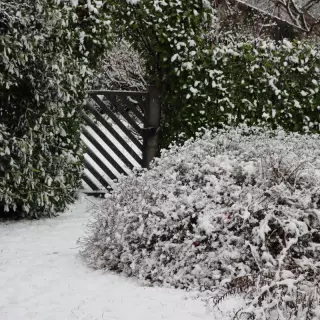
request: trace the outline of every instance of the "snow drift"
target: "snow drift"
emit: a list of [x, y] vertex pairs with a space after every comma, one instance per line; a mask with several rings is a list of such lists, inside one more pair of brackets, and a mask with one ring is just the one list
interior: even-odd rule
[[241, 292], [252, 293], [250, 301], [238, 314], [263, 319], [266, 314], [287, 317], [300, 316], [292, 319], [304, 319], [301, 314], [309, 308], [309, 315], [319, 317], [320, 311], [316, 304], [320, 265], [320, 144], [318, 135], [287, 134], [280, 130], [273, 131], [245, 127], [216, 132], [207, 131], [195, 138], [187, 141], [183, 146], [174, 146], [163, 152], [161, 158], [156, 160], [148, 172], [136, 172], [127, 178], [123, 178], [99, 208], [91, 225], [87, 238], [83, 240], [81, 253], [91, 267], [104, 268], [136, 277], [150, 283], [189, 289], [210, 290], [214, 292], [217, 303], [226, 295]]

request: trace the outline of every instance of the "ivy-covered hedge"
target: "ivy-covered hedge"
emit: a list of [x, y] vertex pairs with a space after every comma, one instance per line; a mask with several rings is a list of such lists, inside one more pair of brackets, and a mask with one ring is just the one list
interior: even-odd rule
[[166, 147], [184, 131], [186, 138], [193, 136], [201, 126], [217, 127], [221, 124], [233, 124], [244, 123], [258, 125], [282, 126], [285, 130], [303, 132], [319, 132], [319, 74], [320, 52], [307, 43], [299, 42], [292, 43], [286, 40], [276, 43], [271, 40], [243, 40], [246, 36], [213, 36], [217, 27], [215, 16], [208, 1], [204, 0], [161, 2], [153, 0], [127, 1], [121, 0], [113, 15], [115, 24], [124, 37], [134, 44], [135, 48], [146, 58], [149, 81], [153, 81], [161, 90], [163, 125], [161, 132], [161, 146]]
[[[94, 5], [88, 6], [86, 1], [79, 1], [76, 7], [53, 0], [25, 0], [17, 1], [10, 0], [0, 4], [1, 21], [0, 26], [0, 217], [4, 215], [11, 217], [37, 217], [51, 215], [65, 209], [66, 205], [72, 201], [80, 185], [82, 166], [82, 148], [80, 140], [80, 117], [77, 109], [81, 108], [92, 72], [90, 67], [101, 51], [107, 44], [109, 27], [107, 23], [97, 23], [99, 11]], [[99, 41], [104, 33], [103, 41]]]
[[207, 56], [199, 69], [195, 78], [194, 86], [186, 97], [187, 101], [186, 105], [175, 113], [175, 117], [168, 117], [168, 128], [166, 140], [170, 141], [181, 132], [185, 132], [187, 137], [194, 135], [198, 128], [204, 125], [213, 127], [223, 124], [234, 124], [245, 123], [249, 125], [266, 125], [273, 128], [280, 126], [289, 131], [306, 132], [320, 132], [320, 95], [319, 91], [320, 75], [320, 52], [306, 43], [298, 42], [292, 43], [286, 40], [277, 44], [271, 41], [258, 41], [252, 42], [230, 43], [226, 45], [217, 45], [212, 52], [207, 52]]
[[177, 129], [171, 121], [170, 125], [167, 119], [175, 119], [177, 126], [184, 125], [184, 122], [180, 122], [176, 113], [184, 109], [188, 103], [186, 97], [198, 77], [197, 72], [203, 61], [203, 50], [207, 44], [205, 35], [212, 26], [213, 14], [210, 1], [206, 0], [192, 0], [170, 1], [146, 0], [133, 1], [121, 0], [109, 0], [115, 4], [112, 13], [114, 27], [118, 34], [130, 42], [146, 61], [146, 71], [148, 83], [158, 86], [161, 92], [163, 122], [162, 139], [161, 145], [165, 148], [172, 137], [171, 132], [176, 133]]

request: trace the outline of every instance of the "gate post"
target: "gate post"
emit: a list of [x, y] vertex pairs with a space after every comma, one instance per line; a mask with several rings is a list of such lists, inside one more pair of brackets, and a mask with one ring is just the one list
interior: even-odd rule
[[160, 109], [159, 90], [153, 86], [148, 86], [148, 97], [145, 108], [144, 122], [143, 137], [143, 155], [142, 163], [143, 167], [148, 169], [150, 163], [156, 155], [158, 146], [158, 134], [160, 123]]

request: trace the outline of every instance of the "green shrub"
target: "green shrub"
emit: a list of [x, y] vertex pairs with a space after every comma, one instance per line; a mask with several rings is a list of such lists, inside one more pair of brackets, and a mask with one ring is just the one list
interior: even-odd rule
[[214, 47], [212, 52], [208, 52], [195, 78], [194, 88], [187, 96], [190, 102], [178, 111], [168, 124], [169, 130], [167, 136], [168, 141], [177, 137], [180, 132], [185, 132], [187, 137], [193, 136], [200, 126], [221, 126], [221, 124], [233, 124], [245, 123], [249, 125], [260, 125], [274, 127], [280, 126], [289, 131], [306, 132], [319, 132], [319, 124], [320, 96], [318, 87], [320, 82], [320, 52], [312, 48], [309, 44], [300, 42], [292, 43], [286, 40], [280, 43], [261, 41], [252, 42], [242, 43], [231, 43]]
[[77, 7], [59, 4], [60, 1], [30, 0], [15, 1], [11, 0], [0, 4], [1, 21], [0, 26], [0, 216], [5, 214], [10, 217], [22, 216], [27, 217], [37, 217], [51, 215], [65, 209], [66, 205], [72, 201], [80, 184], [82, 168], [82, 147], [80, 139], [80, 114], [77, 109], [82, 106], [87, 88], [92, 72], [90, 68], [102, 49], [107, 43], [107, 38], [99, 39], [109, 28], [107, 23], [95, 24], [99, 12], [92, 6], [88, 7], [80, 2]]
[[[114, 27], [122, 37], [128, 40], [146, 61], [146, 67], [147, 81], [159, 87], [161, 95], [163, 122], [162, 139], [161, 146], [166, 147], [171, 137], [166, 138], [170, 131], [176, 132], [178, 126], [185, 124], [180, 122], [178, 113], [186, 107], [189, 101], [186, 97], [192, 88], [198, 76], [197, 72], [203, 61], [203, 50], [206, 46], [206, 30], [212, 26], [213, 16], [210, 1], [202, 0], [163, 1], [153, 0], [128, 1], [124, 0], [117, 1], [109, 0], [116, 4], [112, 13]], [[175, 123], [170, 122], [170, 129], [168, 119], [173, 119]]]
[[[268, 43], [264, 41], [246, 44], [238, 44], [233, 52], [228, 53], [227, 47], [214, 51], [215, 59], [214, 63], [218, 66], [222, 64], [222, 71], [225, 76], [220, 83], [229, 93], [222, 97], [223, 101], [217, 99], [216, 103], [233, 113], [234, 122], [245, 122], [249, 124], [262, 124], [267, 123], [273, 126], [281, 126], [289, 131], [310, 132], [319, 132], [319, 114], [320, 96], [318, 87], [320, 79], [320, 52], [312, 49], [307, 43], [291, 43], [285, 40], [276, 46], [272, 41]], [[231, 111], [236, 108], [236, 112]], [[220, 58], [222, 53], [224, 57]]]
[[298, 42], [292, 43], [286, 40], [279, 43], [268, 40], [243, 41], [244, 36], [235, 37], [231, 36], [214, 37], [215, 17], [208, 2], [204, 0], [161, 2], [153, 0], [129, 1], [117, 2], [116, 12], [112, 13], [113, 20], [122, 36], [129, 40], [146, 60], [148, 80], [158, 85], [161, 90], [163, 120], [161, 134], [161, 146], [165, 147], [178, 138], [181, 133], [185, 133], [185, 138], [192, 136], [203, 126], [215, 127], [224, 124], [233, 124], [246, 123], [252, 125], [268, 125], [274, 128], [280, 124], [285, 130], [303, 132], [319, 132], [319, 101], [320, 97], [318, 88], [320, 53], [307, 43]]

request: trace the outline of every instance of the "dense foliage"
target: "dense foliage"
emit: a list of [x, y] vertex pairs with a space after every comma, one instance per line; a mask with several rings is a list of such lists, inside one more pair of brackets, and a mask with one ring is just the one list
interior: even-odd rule
[[[101, 67], [105, 74], [98, 83], [115, 88], [134, 88], [144, 89], [147, 83], [157, 85], [161, 91], [162, 113], [161, 146], [165, 147], [185, 133], [184, 139], [193, 136], [201, 126], [217, 127], [227, 124], [243, 123], [275, 126], [280, 125], [286, 130], [304, 132], [319, 132], [319, 52], [305, 43], [284, 41], [278, 44], [263, 40], [240, 42], [228, 38], [220, 39], [211, 36], [215, 27], [214, 16], [209, 2], [205, 0], [179, 1], [166, 2], [153, 0], [129, 1], [71, 1], [74, 6], [63, 4], [58, 1], [15, 1], [0, 2], [1, 25], [1, 131], [4, 138], [1, 144], [3, 158], [0, 169], [1, 206], [6, 209], [22, 208], [25, 203], [49, 203], [39, 207], [54, 211], [62, 209], [65, 203], [57, 193], [68, 199], [79, 184], [81, 150], [79, 136], [79, 113], [74, 109], [81, 104], [93, 67]], [[118, 37], [127, 39], [132, 45], [127, 51], [121, 46], [105, 59], [106, 64], [98, 64], [98, 58], [109, 44], [111, 26]], [[19, 149], [26, 150], [31, 146], [33, 157], [27, 156]], [[55, 180], [58, 185], [48, 186], [47, 181]], [[64, 172], [67, 181], [58, 181]], [[49, 193], [54, 202], [38, 199], [47, 199]], [[38, 186], [32, 192], [29, 187], [34, 184]], [[49, 160], [50, 153], [59, 158]], [[65, 157], [74, 161], [71, 167]], [[43, 162], [48, 169], [41, 170]], [[133, 57], [128, 57], [128, 53], [133, 52]], [[146, 79], [140, 78], [142, 72]]]
[[113, 44], [112, 49], [106, 52], [103, 56], [97, 68], [97, 71], [95, 76], [94, 87], [98, 89], [133, 91], [143, 91], [147, 90], [145, 63], [140, 54], [135, 50], [131, 44], [123, 40], [119, 40]]
[[233, 292], [243, 292], [247, 294], [248, 305], [244, 305], [239, 315], [251, 315], [255, 319], [317, 319], [320, 311], [318, 302], [320, 272], [320, 196], [319, 192], [320, 178], [320, 144], [319, 136], [293, 134], [287, 135], [281, 130], [275, 132], [246, 128], [215, 133], [207, 132], [202, 136], [187, 141], [182, 147], [174, 146], [157, 160], [150, 171], [131, 176], [121, 181], [114, 191], [96, 211], [95, 219], [90, 226], [88, 237], [83, 241], [82, 255], [93, 268], [105, 268], [133, 276], [153, 284], [169, 285], [180, 288], [214, 290], [216, 301]]
[[[162, 111], [164, 127], [162, 131], [162, 146], [167, 146], [169, 138], [164, 136], [171, 130], [176, 131], [176, 127], [169, 126], [168, 119], [173, 118], [178, 119], [177, 112], [191, 104], [198, 105], [196, 99], [191, 101], [187, 96], [193, 88], [198, 79], [197, 72], [203, 61], [203, 50], [206, 46], [206, 31], [212, 28], [213, 14], [210, 1], [201, 0], [164, 1], [152, 0], [128, 1], [127, 0], [116, 1], [112, 13], [114, 27], [118, 35], [128, 40], [141, 55], [146, 62], [146, 81], [150, 84], [158, 86], [161, 92]], [[183, 126], [185, 122], [180, 122], [179, 126]]]
[[221, 43], [217, 44], [205, 59], [196, 75], [194, 89], [187, 96], [192, 103], [180, 109], [177, 114], [168, 125], [168, 133], [172, 129], [171, 137], [177, 137], [179, 132], [186, 132], [188, 137], [192, 136], [202, 125], [213, 126], [221, 126], [221, 124], [235, 124], [244, 123], [252, 125], [268, 125], [274, 128], [280, 125], [287, 131], [310, 132], [319, 132], [320, 98], [319, 88], [320, 74], [320, 52], [305, 43], [284, 41], [277, 44], [271, 41], [258, 40], [249, 42], [239, 42], [227, 40], [225, 44]]
[[248, 40], [245, 35], [239, 35], [239, 40], [235, 39], [234, 35], [217, 37], [218, 27], [214, 14], [206, 1], [178, 1], [166, 2], [140, 0], [142, 1], [123, 1], [112, 14], [120, 35], [129, 40], [145, 59], [147, 66], [147, 81], [155, 83], [161, 89], [162, 112], [163, 118], [161, 134], [161, 146], [166, 147], [184, 131], [186, 138], [193, 136], [202, 125], [214, 127], [224, 124], [267, 124], [274, 128], [280, 124], [285, 130], [303, 132], [310, 131], [319, 133], [319, 92], [318, 88], [320, 55], [319, 50], [312, 48], [308, 43], [283, 41], [277, 43], [270, 40]]
[[10, 0], [0, 3], [0, 174], [0, 215], [38, 217], [42, 215], [50, 215], [64, 209], [72, 200], [76, 191], [79, 187], [82, 168], [82, 149], [80, 141], [80, 121], [78, 109], [83, 105], [85, 91], [92, 73], [90, 68], [108, 42], [109, 25], [106, 14], [102, 16], [98, 6], [82, 1], [77, 2], [77, 7], [51, 0]]

